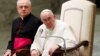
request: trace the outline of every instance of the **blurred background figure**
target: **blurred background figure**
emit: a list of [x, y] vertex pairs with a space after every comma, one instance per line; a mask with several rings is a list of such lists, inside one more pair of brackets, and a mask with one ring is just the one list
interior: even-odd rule
[[30, 49], [31, 43], [33, 42], [35, 34], [38, 28], [42, 23], [38, 18], [33, 15], [32, 16], [31, 9], [32, 9], [31, 6], [32, 8], [30, 0], [18, 0], [17, 3], [17, 9], [19, 16], [20, 17], [18, 17], [13, 21], [11, 35], [11, 39], [8, 43], [7, 49], [4, 54], [4, 56], [12, 56], [10, 55], [16, 56], [16, 52], [17, 50], [25, 48], [26, 49]]

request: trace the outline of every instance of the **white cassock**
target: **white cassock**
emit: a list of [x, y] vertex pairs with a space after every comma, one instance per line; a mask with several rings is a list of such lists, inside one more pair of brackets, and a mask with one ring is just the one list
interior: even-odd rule
[[71, 30], [70, 30], [69, 26], [64, 23], [64, 22], [57, 20], [56, 19], [56, 23], [54, 29], [52, 30], [47, 29], [45, 25], [43, 24], [40, 26], [35, 36], [34, 42], [33, 42], [31, 46], [31, 50], [35, 49], [39, 51], [42, 55], [43, 56], [49, 56], [49, 53], [48, 52], [51, 47], [56, 44], [60, 45], [60, 46], [64, 47], [63, 44], [64, 43], [62, 39], [55, 37], [46, 37], [49, 36], [58, 36], [64, 38], [66, 42], [66, 48], [72, 47], [76, 45], [77, 43], [77, 42], [74, 35], [73, 35]]

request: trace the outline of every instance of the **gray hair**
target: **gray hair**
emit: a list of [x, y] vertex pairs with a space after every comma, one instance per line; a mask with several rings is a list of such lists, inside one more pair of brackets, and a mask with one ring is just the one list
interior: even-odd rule
[[17, 5], [21, 2], [26, 2], [30, 5], [31, 5], [31, 1], [29, 0], [17, 0]]
[[51, 14], [49, 15], [54, 15], [52, 11], [53, 10], [47, 9], [43, 9], [45, 10], [42, 10], [40, 15], [43, 15], [44, 12], [49, 12]]

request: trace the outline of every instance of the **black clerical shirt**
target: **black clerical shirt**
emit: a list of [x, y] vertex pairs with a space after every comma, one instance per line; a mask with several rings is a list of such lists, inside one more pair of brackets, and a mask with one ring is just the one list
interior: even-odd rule
[[24, 37], [28, 37], [26, 38], [32, 39], [33, 42], [34, 38], [34, 37], [38, 28], [42, 23], [40, 20], [41, 19], [39, 19], [30, 13], [29, 15], [24, 18], [23, 19], [23, 20], [19, 17], [14, 20], [12, 26], [11, 39], [8, 43], [7, 49], [9, 49], [13, 50], [14, 48], [13, 49], [14, 43], [15, 36], [19, 36], [23, 38]]

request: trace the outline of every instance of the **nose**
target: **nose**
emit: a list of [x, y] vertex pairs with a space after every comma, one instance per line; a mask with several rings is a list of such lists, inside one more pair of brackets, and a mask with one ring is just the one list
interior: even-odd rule
[[23, 5], [22, 10], [25, 10], [25, 7]]
[[49, 24], [49, 21], [47, 19], [46, 23]]

